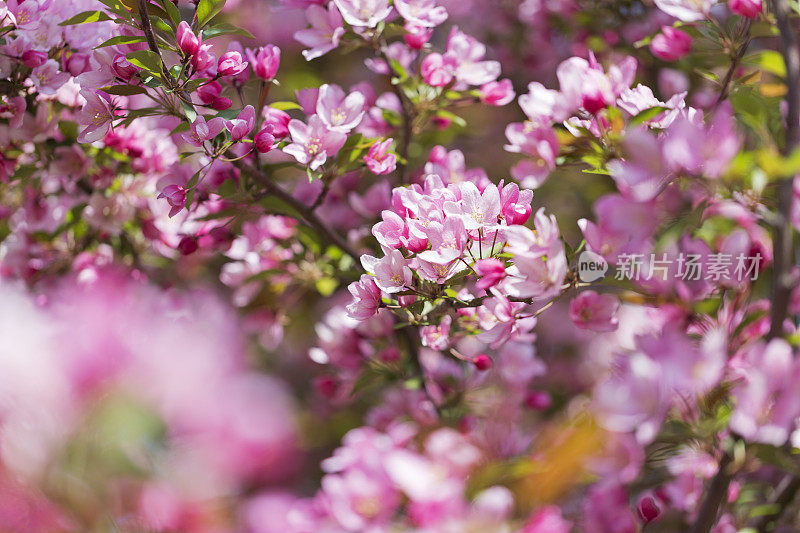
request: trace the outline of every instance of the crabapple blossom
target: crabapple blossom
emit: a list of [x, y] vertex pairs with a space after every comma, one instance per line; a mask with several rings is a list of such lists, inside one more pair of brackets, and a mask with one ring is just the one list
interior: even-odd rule
[[666, 61], [675, 61], [685, 56], [689, 53], [692, 41], [690, 36], [685, 32], [670, 26], [664, 26], [659, 34], [654, 37], [649, 47], [655, 56]]
[[208, 121], [205, 120], [205, 117], [199, 115], [191, 125], [189, 133], [184, 133], [183, 138], [186, 142], [194, 146], [202, 146], [205, 141], [212, 140], [226, 128], [226, 121], [220, 117], [216, 117]]
[[344, 144], [346, 140], [346, 134], [330, 130], [318, 115], [312, 115], [307, 125], [296, 119], [291, 120], [288, 125], [288, 129], [291, 135], [292, 143], [283, 148], [284, 152], [292, 156], [301, 164], [308, 165], [311, 170], [316, 170], [331, 156], [335, 155]]
[[366, 156], [364, 156], [364, 161], [371, 172], [377, 175], [388, 174], [392, 172], [396, 169], [397, 155], [388, 152], [393, 140], [391, 137], [382, 141], [378, 141], [371, 146]]

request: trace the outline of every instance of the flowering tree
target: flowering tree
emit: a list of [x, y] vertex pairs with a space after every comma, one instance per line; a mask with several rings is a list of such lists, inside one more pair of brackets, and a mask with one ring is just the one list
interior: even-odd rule
[[5, 531], [366, 532], [389, 531], [567, 533], [794, 531], [800, 528], [800, 371], [795, 230], [800, 228], [800, 9], [795, 0], [616, 0], [280, 0], [0, 0], [0, 488], [0, 528]]

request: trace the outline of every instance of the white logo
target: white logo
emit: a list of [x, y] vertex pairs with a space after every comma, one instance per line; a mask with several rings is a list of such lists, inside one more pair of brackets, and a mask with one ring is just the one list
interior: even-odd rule
[[593, 282], [603, 278], [608, 271], [609, 266], [603, 257], [593, 252], [586, 250], [579, 255], [577, 269], [580, 280], [587, 283]]

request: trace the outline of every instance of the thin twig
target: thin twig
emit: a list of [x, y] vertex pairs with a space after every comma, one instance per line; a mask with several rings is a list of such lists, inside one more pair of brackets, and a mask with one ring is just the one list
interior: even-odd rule
[[348, 245], [345, 239], [330, 229], [328, 225], [319, 218], [311, 207], [304, 204], [279, 186], [266, 174], [262, 171], [240, 160], [232, 162], [236, 167], [261, 183], [266, 188], [268, 193], [282, 200], [298, 213], [304, 222], [317, 232], [327, 242], [339, 248], [354, 259], [356, 269], [363, 271], [360, 261], [360, 255]]
[[729, 68], [723, 81], [721, 89], [713, 108], [715, 110], [728, 98], [735, 73], [751, 42], [752, 38], [750, 34], [751, 20], [745, 18], [743, 21], [744, 27], [740, 34], [744, 40], [737, 50], [735, 54], [732, 54]]

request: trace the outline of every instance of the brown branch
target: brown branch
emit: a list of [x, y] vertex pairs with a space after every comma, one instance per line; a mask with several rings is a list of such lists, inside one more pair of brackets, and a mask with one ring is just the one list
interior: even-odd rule
[[312, 207], [306, 205], [276, 184], [269, 176], [262, 171], [238, 159], [232, 163], [238, 168], [262, 184], [270, 195], [277, 197], [288, 205], [299, 214], [300, 218], [330, 244], [339, 248], [354, 259], [356, 270], [364, 271], [360, 261], [360, 254], [351, 248], [344, 238], [337, 234], [317, 216]]
[[[768, 338], [774, 338], [782, 335], [784, 321], [787, 315], [790, 293], [792, 288], [793, 236], [790, 217], [792, 196], [792, 178], [784, 178], [778, 186], [778, 216], [774, 228], [773, 246], [774, 250], [773, 281], [771, 300], [771, 324]], [[788, 0], [773, 0], [773, 7], [780, 35], [782, 52], [786, 67], [787, 96], [786, 137], [782, 152], [785, 156], [793, 153], [800, 144], [800, 49], [797, 36], [791, 26], [789, 18], [791, 11]]]
[[162, 71], [165, 80], [171, 87], [173, 79], [167, 68], [160, 50], [156, 42], [155, 37], [149, 17], [147, 8], [149, 3], [148, 0], [138, 0], [138, 6], [142, 28], [143, 31], [150, 50], [159, 55]]
[[730, 466], [733, 461], [729, 453], [725, 453], [720, 460], [717, 473], [712, 480], [709, 486], [699, 511], [698, 516], [691, 528], [689, 533], [708, 533], [716, 522], [718, 517], [720, 507], [727, 497], [729, 485], [733, 475], [730, 471]]
[[731, 63], [722, 84], [720, 92], [713, 108], [715, 110], [728, 98], [730, 91], [733, 77], [751, 42], [752, 38], [750, 34], [751, 23], [750, 19], [743, 18], [743, 27], [739, 33], [744, 40], [735, 53], [731, 55]]
[[[770, 330], [767, 339], [777, 338], [783, 334], [783, 324], [787, 316], [790, 294], [793, 284], [791, 276], [793, 256], [793, 237], [790, 217], [792, 193], [792, 178], [784, 178], [779, 185], [777, 219], [773, 226], [773, 239], [774, 257], [771, 302]], [[789, 0], [773, 0], [772, 5], [780, 35], [781, 49], [786, 68], [787, 97], [786, 134], [782, 154], [790, 154], [800, 145], [800, 51], [797, 36], [791, 26]], [[711, 485], [701, 508], [700, 514], [692, 530], [693, 533], [707, 533], [714, 523], [731, 477], [722, 461], [719, 469]], [[777, 512], [759, 517], [755, 528], [760, 532], [766, 531], [771, 521], [779, 519], [800, 488], [800, 480], [788, 474], [768, 503], [777, 504]], [[730, 456], [726, 454], [723, 459], [730, 463]]]

